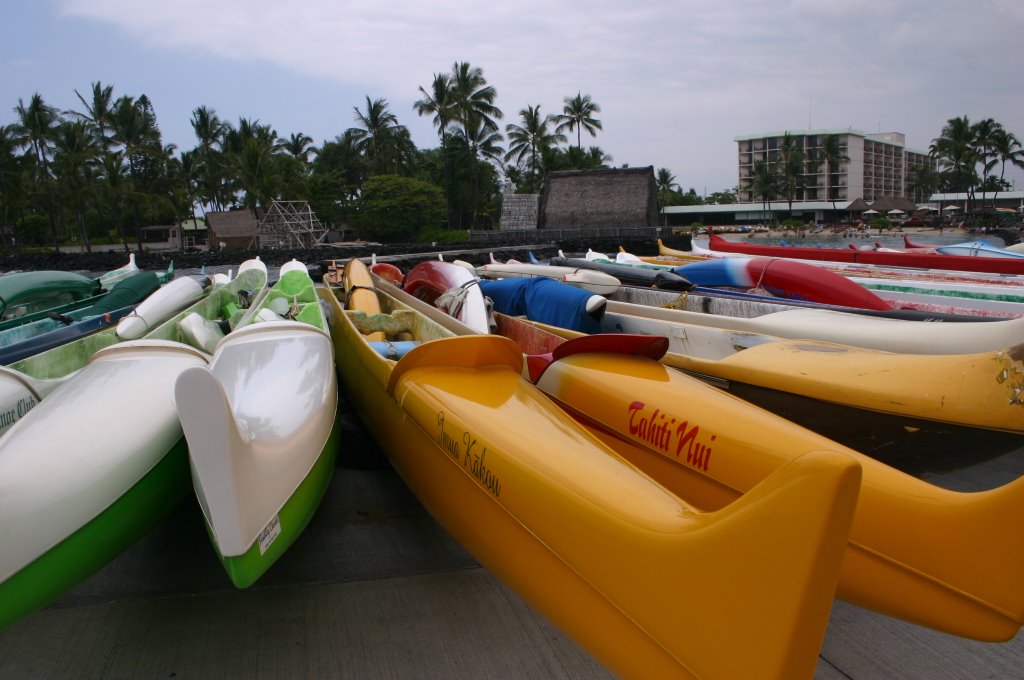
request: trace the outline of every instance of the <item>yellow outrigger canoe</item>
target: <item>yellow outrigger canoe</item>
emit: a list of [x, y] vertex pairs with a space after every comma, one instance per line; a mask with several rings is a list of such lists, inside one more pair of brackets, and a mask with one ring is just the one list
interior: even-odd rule
[[[840, 598], [866, 608], [955, 635], [986, 641], [1005, 641], [1015, 636], [1024, 621], [1024, 536], [1017, 523], [1024, 514], [1024, 478], [985, 492], [962, 493], [937, 487], [819, 435], [650, 358], [598, 350], [576, 351], [561, 347], [567, 338], [600, 338], [499, 316], [499, 329], [533, 352], [555, 352], [538, 378], [537, 357], [528, 357], [539, 387], [608, 446], [681, 497], [707, 511], [725, 507], [804, 450], [839, 450], [861, 462], [863, 485], [837, 591]], [[377, 287], [394, 301], [422, 313], [453, 333], [472, 332], [441, 312], [380, 280]], [[538, 333], [522, 329], [523, 323], [546, 332]]]
[[[758, 678], [808, 678], [813, 676], [860, 482], [860, 468], [848, 455], [809, 450], [764, 479], [741, 498], [710, 513], [698, 511], [614, 453], [522, 377], [522, 350], [508, 338], [483, 335], [456, 337], [427, 318], [379, 296], [382, 312], [344, 309], [335, 295], [362, 288], [367, 273], [354, 271], [343, 289], [322, 288], [319, 293], [329, 306], [338, 371], [356, 409], [401, 476], [437, 521], [484, 565], [616, 673], [626, 677]], [[399, 360], [389, 359], [388, 343], [419, 342]], [[374, 346], [365, 335], [387, 331], [388, 341]]]

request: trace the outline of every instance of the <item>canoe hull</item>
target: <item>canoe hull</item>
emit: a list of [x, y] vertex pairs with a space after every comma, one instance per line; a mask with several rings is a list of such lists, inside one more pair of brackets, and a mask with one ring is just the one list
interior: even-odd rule
[[[6, 547], [0, 558], [0, 618], [9, 623], [8, 612], [24, 613], [39, 606], [100, 567], [133, 542], [182, 499], [180, 482], [183, 469], [181, 428], [172, 398], [174, 381], [185, 369], [206, 364], [205, 356], [191, 348], [159, 342], [141, 341], [107, 349], [59, 390], [35, 407], [0, 439], [0, 510]], [[15, 598], [9, 609], [6, 598]], [[27, 584], [29, 592], [18, 590]]]
[[[438, 522], [482, 563], [615, 672], [628, 677], [811, 677], [816, 659], [814, 632], [796, 636], [799, 642], [777, 638], [784, 626], [760, 626], [748, 656], [726, 653], [737, 639], [748, 640], [750, 619], [769, 612], [740, 603], [751, 581], [733, 572], [746, 560], [733, 550], [756, 549], [754, 542], [730, 540], [727, 550], [733, 557], [727, 567], [718, 562], [718, 549], [707, 544], [700, 552], [700, 575], [672, 557], [678, 518], [691, 516], [683, 503], [593, 440], [520, 376], [521, 352], [508, 340], [487, 337], [447, 338], [426, 342], [395, 364], [371, 349], [335, 299], [332, 329], [339, 369], [361, 418], [389, 456], [394, 467]], [[817, 617], [818, 586], [813, 594], [768, 606], [777, 618], [799, 601]], [[776, 572], [779, 565], [771, 560], [761, 573], [786, 573], [777, 584], [785, 590], [800, 570]], [[731, 593], [720, 591], [714, 583], [722, 571], [730, 572]], [[778, 653], [805, 660], [785, 669], [778, 664]], [[720, 618], [736, 623], [729, 636], [721, 636]], [[646, 540], [665, 541], [652, 558]], [[737, 605], [745, 614], [729, 613]], [[691, 586], [709, 597], [694, 595]], [[826, 569], [827, 556], [817, 566]]]
[[248, 309], [245, 322], [219, 342], [209, 367], [186, 371], [176, 382], [175, 397], [187, 441], [194, 488], [214, 547], [233, 583], [241, 589], [250, 586], [276, 562], [304, 530], [321, 501], [333, 473], [337, 447], [337, 386], [332, 344], [308, 272], [293, 265], [263, 299], [262, 310], [285, 301], [288, 315], [300, 320], [257, 321], [260, 308]]
[[709, 248], [713, 251], [740, 253], [749, 255], [843, 262], [853, 262], [878, 265], [1013, 274], [1017, 275], [1024, 274], [1024, 260], [1018, 258], [966, 257], [933, 253], [918, 254], [913, 251], [895, 253], [891, 252], [820, 248], [801, 248], [782, 246], [774, 246], [730, 241], [712, 233], [709, 237]]

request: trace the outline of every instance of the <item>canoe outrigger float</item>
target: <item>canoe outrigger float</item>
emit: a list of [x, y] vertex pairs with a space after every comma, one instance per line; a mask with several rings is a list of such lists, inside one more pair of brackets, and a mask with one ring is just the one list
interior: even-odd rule
[[[361, 418], [414, 493], [441, 525], [485, 566], [616, 673], [626, 677], [811, 678], [828, 617], [836, 564], [860, 474], [847, 457], [827, 452], [806, 452], [742, 498], [713, 513], [700, 513], [609, 450], [522, 377], [522, 351], [510, 340], [494, 336], [448, 337], [448, 332], [421, 315], [388, 306], [387, 298], [365, 310], [344, 310], [332, 289], [319, 290], [329, 305], [337, 365]], [[370, 344], [363, 333], [399, 331], [401, 326], [419, 344], [397, 362]]]
[[[839, 450], [861, 462], [863, 483], [836, 596], [854, 604], [947, 633], [985, 641], [1005, 641], [1016, 635], [1024, 621], [1024, 536], [1014, 523], [1024, 512], [1024, 478], [985, 492], [963, 493], [939, 488], [812, 432], [655, 361], [650, 352], [621, 353], [608, 338], [544, 328], [498, 315], [499, 331], [516, 338], [520, 348], [553, 356], [526, 358], [538, 386], [608, 446], [668, 488], [705, 511], [724, 507], [804, 450]], [[417, 312], [453, 333], [468, 334], [474, 331], [380, 279], [375, 280], [383, 304]], [[582, 338], [585, 348], [564, 346], [567, 337]]]
[[194, 487], [216, 552], [235, 587], [244, 588], [252, 584], [283, 554], [305, 528], [322, 499], [334, 469], [337, 443], [337, 383], [331, 338], [312, 283], [304, 264], [284, 266], [278, 282], [248, 311], [235, 330], [218, 340], [216, 328], [193, 329], [215, 348], [210, 364], [183, 372], [175, 389], [175, 398], [188, 446]]
[[[113, 329], [26, 359], [17, 365], [21, 371], [3, 373], [23, 376], [26, 389], [45, 384], [55, 388], [15, 407], [27, 409], [0, 439], [0, 533], [5, 547], [0, 552], [0, 628], [42, 606], [98, 570], [149, 531], [165, 515], [188, 496], [189, 482], [186, 446], [174, 400], [175, 381], [186, 368], [207, 365], [207, 354], [176, 341], [177, 325], [164, 325], [151, 330], [142, 340], [120, 341]], [[215, 289], [185, 312], [202, 311], [214, 318], [238, 313], [236, 295], [248, 285], [258, 292], [266, 282], [265, 271], [254, 271]]]

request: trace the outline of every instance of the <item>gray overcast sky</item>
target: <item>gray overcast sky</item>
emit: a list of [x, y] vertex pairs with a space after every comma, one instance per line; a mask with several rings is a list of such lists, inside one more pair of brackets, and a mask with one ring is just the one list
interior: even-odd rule
[[[17, 101], [38, 92], [54, 107], [79, 109], [74, 90], [87, 94], [93, 81], [114, 85], [115, 96], [147, 94], [154, 103], [165, 142], [188, 150], [196, 144], [189, 122], [192, 110], [203, 104], [235, 124], [240, 116], [271, 124], [280, 136], [302, 131], [320, 144], [353, 126], [353, 106], [365, 107], [365, 97], [385, 97], [421, 149], [438, 145], [429, 118], [418, 118], [411, 105], [437, 74], [464, 60], [480, 67], [497, 92], [504, 123], [519, 122], [518, 110], [539, 104], [543, 113], [559, 113], [566, 96], [589, 94], [600, 106], [604, 131], [583, 143], [599, 145], [617, 165], [668, 167], [684, 189], [711, 192], [736, 185], [736, 136], [757, 132], [850, 127], [863, 132], [904, 132], [910, 149], [925, 150], [948, 119], [965, 114], [973, 121], [990, 116], [1024, 140], [1024, 3], [1020, 0], [735, 0], [700, 2], [685, 0], [607, 0], [486, 3], [461, 0], [392, 0], [384, 4], [321, 0], [5, 0], [0, 25], [0, 123], [14, 122]], [[1012, 174], [1017, 189], [1024, 188], [1024, 173]]]

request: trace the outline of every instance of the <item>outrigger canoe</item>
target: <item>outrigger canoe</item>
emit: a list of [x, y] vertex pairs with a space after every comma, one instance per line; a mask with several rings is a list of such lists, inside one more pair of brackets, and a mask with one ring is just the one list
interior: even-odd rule
[[[337, 382], [330, 334], [309, 274], [301, 262], [285, 265], [276, 284], [246, 313], [236, 329], [217, 341], [210, 364], [183, 372], [175, 388], [175, 398], [188, 446], [193, 483], [212, 543], [232, 583], [242, 589], [254, 583], [281, 557], [309, 523], [325, 492], [335, 466], [337, 439]], [[214, 327], [204, 330], [217, 336]]]
[[[185, 276], [158, 289], [113, 326], [107, 323], [104, 329], [36, 353], [31, 353], [5, 367], [0, 367], [0, 435], [4, 432], [48, 394], [60, 387], [73, 373], [87, 365], [91, 357], [99, 350], [123, 341], [141, 339], [152, 326], [145, 326], [137, 333], [122, 333], [125, 327], [136, 328], [132, 319], [141, 319], [140, 313], [155, 321], [162, 321], [210, 291], [207, 277], [199, 277], [198, 281]], [[153, 310], [162, 310], [159, 315], [154, 315]]]
[[1005, 350], [1020, 344], [1024, 336], [1024, 318], [1004, 319], [990, 319], [977, 323], [969, 323], [891, 318], [823, 309], [783, 309], [745, 318], [733, 315], [740, 311], [738, 305], [720, 305], [706, 308], [710, 312], [681, 310], [681, 296], [670, 292], [636, 288], [625, 288], [615, 295], [619, 300], [609, 300], [606, 312], [723, 330], [739, 334], [757, 334], [789, 339], [810, 339], [903, 354], [967, 354]]
[[137, 272], [114, 283], [110, 291], [93, 305], [64, 314], [54, 313], [48, 318], [24, 324], [0, 332], [0, 364], [8, 365], [19, 360], [61, 345], [116, 324], [161, 287], [159, 277], [154, 272]]
[[[44, 395], [33, 392], [15, 406], [19, 416], [0, 439], [0, 531], [4, 539], [4, 550], [0, 551], [0, 628], [41, 607], [95, 572], [148, 532], [165, 515], [187, 497], [190, 486], [186, 446], [174, 400], [175, 380], [186, 369], [207, 364], [207, 354], [180, 342], [177, 324], [169, 320], [140, 340], [119, 342], [113, 329], [26, 359], [18, 364], [26, 389], [38, 389], [41, 383], [57, 387]], [[214, 291], [181, 314], [200, 312], [212, 318], [240, 316], [238, 296], [250, 283], [257, 292], [266, 284], [265, 270], [251, 272]]]
[[[515, 340], [528, 355], [524, 371], [546, 393], [603, 442], [672, 491], [706, 510], [722, 508], [805, 450], [840, 450], [859, 461], [864, 471], [863, 485], [837, 591], [839, 598], [879, 612], [959, 636], [988, 641], [1005, 641], [1015, 636], [1024, 621], [1024, 534], [1010, 522], [1024, 511], [1024, 478], [985, 492], [960, 493], [929, 484], [672, 369], [665, 357], [659, 364], [650, 350], [652, 337], [640, 338], [629, 352], [612, 336], [587, 336], [523, 322], [497, 314], [497, 331]], [[471, 329], [378, 279], [383, 309], [407, 308], [456, 334], [471, 334]]]
[[[708, 315], [608, 301], [602, 315], [584, 324], [567, 322], [583, 313], [561, 297], [546, 301], [547, 289], [519, 294], [506, 291], [492, 297], [495, 310], [578, 331], [666, 336], [674, 366], [698, 375], [782, 392], [848, 408], [876, 412], [914, 429], [932, 428], [934, 422], [1024, 435], [1024, 344], [987, 352], [940, 355], [894, 353], [828, 342], [801, 339], [789, 340], [763, 333], [687, 323], [676, 318]], [[460, 279], [459, 267], [450, 263], [432, 263], [433, 275], [420, 277], [424, 285], [434, 285], [436, 296]], [[481, 282], [481, 286], [517, 286], [526, 290], [531, 282], [510, 280], [506, 282]], [[586, 293], [548, 279], [548, 287], [582, 295]], [[992, 327], [1000, 322], [956, 325]], [[768, 316], [801, 313], [797, 310]]]
[[710, 234], [708, 247], [713, 251], [740, 253], [749, 255], [843, 262], [854, 262], [879, 265], [1011, 274], [1018, 275], [1024, 274], [1024, 259], [1013, 257], [966, 257], [959, 255], [926, 252], [919, 254], [913, 250], [902, 252], [865, 251], [848, 249], [777, 246], [731, 241], [716, 234]]
[[[332, 308], [331, 321], [338, 368], [362, 420], [387, 453], [394, 467], [437, 521], [480, 562], [613, 671], [624, 677], [809, 678], [813, 675], [859, 479], [858, 467], [840, 453], [802, 451], [743, 497], [711, 513], [698, 512], [597, 440], [521, 376], [522, 352], [510, 339], [490, 336], [452, 337], [423, 317], [384, 307], [380, 315], [344, 309], [330, 289], [320, 293]], [[408, 336], [420, 344], [396, 362], [365, 339], [364, 332], [388, 332], [392, 342]]]
[[490, 263], [475, 267], [475, 273], [482, 278], [492, 279], [545, 276], [560, 281], [599, 295], [612, 295], [620, 288], [621, 282], [613, 275], [593, 269], [585, 268], [513, 262], [503, 263], [493, 261], [493, 255]]
[[[678, 315], [699, 314], [610, 302], [601, 323], [602, 331], [668, 336], [673, 357], [672, 365], [693, 373], [799, 395], [831, 403], [885, 414], [968, 427], [1024, 433], [1024, 343], [982, 352], [949, 354], [899, 353], [812, 339], [786, 339], [766, 334], [688, 323], [677, 319]], [[924, 332], [948, 325], [934, 324], [920, 331]], [[1002, 321], [976, 325], [987, 329]], [[974, 324], [949, 324], [954, 327], [974, 327]], [[803, 310], [776, 314], [801, 314]]]

